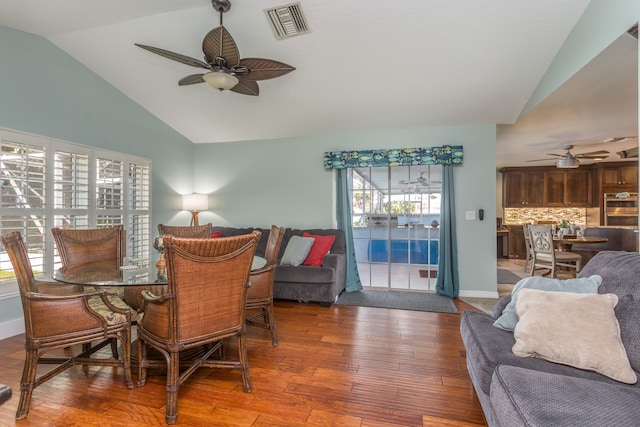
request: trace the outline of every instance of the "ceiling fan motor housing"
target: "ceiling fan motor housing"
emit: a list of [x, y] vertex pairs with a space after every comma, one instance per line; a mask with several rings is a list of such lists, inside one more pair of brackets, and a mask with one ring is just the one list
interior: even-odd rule
[[579, 167], [579, 163], [578, 159], [571, 157], [572, 158], [568, 158], [558, 159], [556, 165], [559, 168], [575, 168]]

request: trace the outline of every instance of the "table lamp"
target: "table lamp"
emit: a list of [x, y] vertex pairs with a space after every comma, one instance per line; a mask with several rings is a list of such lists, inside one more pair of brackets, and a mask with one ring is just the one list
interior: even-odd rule
[[183, 210], [187, 210], [191, 212], [192, 216], [190, 226], [199, 226], [198, 217], [198, 212], [208, 209], [208, 195], [204, 194], [198, 194], [195, 193], [183, 195]]

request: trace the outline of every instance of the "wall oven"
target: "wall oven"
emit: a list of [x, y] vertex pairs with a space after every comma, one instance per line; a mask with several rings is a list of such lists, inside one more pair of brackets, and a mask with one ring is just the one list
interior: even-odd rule
[[604, 226], [638, 226], [638, 217], [639, 213], [638, 200], [638, 193], [633, 193], [624, 192], [620, 193], [604, 193]]

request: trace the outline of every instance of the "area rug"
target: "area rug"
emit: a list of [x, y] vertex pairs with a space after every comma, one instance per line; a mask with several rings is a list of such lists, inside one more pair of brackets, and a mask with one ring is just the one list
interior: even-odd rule
[[521, 280], [521, 277], [508, 270], [498, 268], [497, 271], [497, 283], [500, 284], [514, 284]]
[[392, 291], [380, 291], [363, 290], [352, 292], [344, 292], [335, 304], [343, 305], [371, 307], [420, 311], [447, 313], [459, 313], [456, 307], [451, 299], [434, 293], [424, 292]]

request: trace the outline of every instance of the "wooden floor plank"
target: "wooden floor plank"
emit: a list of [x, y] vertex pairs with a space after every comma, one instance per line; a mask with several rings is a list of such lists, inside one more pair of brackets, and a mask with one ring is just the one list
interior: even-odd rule
[[[247, 342], [253, 393], [244, 393], [239, 370], [200, 369], [178, 390], [178, 426], [354, 426], [362, 427], [435, 426], [479, 426], [486, 425], [466, 368], [465, 353], [459, 331], [460, 314], [436, 313], [347, 306], [320, 307], [319, 305], [279, 301], [275, 305], [280, 345], [273, 348], [268, 331], [259, 328], [247, 327]], [[0, 341], [0, 381], [13, 388], [13, 397], [0, 407], [0, 425], [5, 426], [165, 426], [165, 377], [150, 376], [145, 386], [126, 389], [121, 369], [109, 367], [90, 367], [86, 372], [80, 367], [74, 367], [55, 377], [35, 390], [28, 419], [16, 423], [14, 419], [20, 393], [19, 386], [24, 358], [23, 335]], [[476, 309], [461, 301], [455, 300], [458, 310]], [[231, 354], [235, 351], [235, 343], [229, 343], [224, 350]]]

